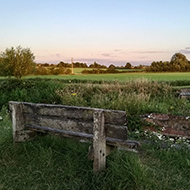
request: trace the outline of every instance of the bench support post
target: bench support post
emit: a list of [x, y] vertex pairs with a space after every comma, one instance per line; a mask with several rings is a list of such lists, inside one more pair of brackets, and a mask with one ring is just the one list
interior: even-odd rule
[[12, 122], [13, 142], [23, 142], [27, 140], [31, 139], [32, 136], [34, 136], [34, 132], [29, 130], [26, 130], [25, 127], [25, 120], [24, 118], [22, 104], [20, 103], [10, 103], [10, 109], [12, 113]]
[[93, 168], [94, 172], [99, 172], [105, 169], [106, 163], [106, 138], [105, 134], [104, 119], [104, 115], [103, 111], [102, 111], [96, 110], [98, 111], [95, 111], [93, 116], [94, 118], [93, 136], [93, 154], [94, 159]]

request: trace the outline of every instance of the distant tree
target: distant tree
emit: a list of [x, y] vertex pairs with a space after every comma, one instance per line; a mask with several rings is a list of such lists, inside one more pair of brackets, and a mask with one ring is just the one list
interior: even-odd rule
[[149, 72], [167, 72], [171, 71], [171, 67], [169, 62], [163, 62], [161, 61], [157, 62], [153, 61], [149, 67], [146, 67], [146, 71]]
[[76, 63], [73, 63], [74, 68], [87, 68], [88, 67], [86, 63], [74, 62]]
[[110, 65], [109, 65], [108, 69], [111, 70], [115, 70], [117, 68], [112, 64]]
[[45, 67], [49, 67], [50, 66], [49, 63], [45, 63], [43, 64]]
[[108, 73], [118, 73], [120, 71], [116, 70], [116, 67], [112, 64], [111, 64], [106, 71]]
[[131, 69], [132, 67], [131, 63], [127, 62], [125, 66], [125, 69]]
[[186, 71], [186, 70], [188, 66], [188, 61], [185, 55], [184, 55], [180, 53], [175, 53], [172, 57], [170, 63], [172, 67], [172, 70], [175, 71]]
[[95, 62], [88, 67], [90, 68], [99, 68], [97, 69], [104, 68], [108, 68], [104, 65], [98, 64], [99, 63]]
[[48, 71], [45, 67], [41, 66], [40, 66], [36, 68], [35, 71], [35, 75], [48, 75]]
[[62, 61], [56, 66], [61, 67], [66, 67], [70, 68], [71, 66], [71, 64], [67, 63], [65, 63]]
[[3, 76], [14, 76], [19, 79], [26, 75], [30, 74], [34, 71], [35, 65], [34, 61], [35, 57], [34, 55], [29, 48], [23, 48], [20, 46], [19, 46], [15, 48], [11, 47], [10, 49], [7, 48], [0, 56], [1, 57], [0, 62], [0, 75]]

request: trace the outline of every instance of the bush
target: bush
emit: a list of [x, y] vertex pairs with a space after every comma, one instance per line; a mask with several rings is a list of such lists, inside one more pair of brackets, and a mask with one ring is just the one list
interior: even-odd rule
[[64, 86], [58, 81], [39, 79], [28, 79], [22, 80], [12, 79], [8, 79], [10, 80], [5, 80], [1, 81], [0, 86], [0, 98], [1, 96], [0, 103], [0, 109], [1, 109], [3, 105], [8, 106], [8, 102], [11, 101], [25, 101], [37, 103], [39, 102], [41, 103], [45, 103], [60, 104], [61, 100], [60, 96], [57, 95], [56, 90], [61, 88]]

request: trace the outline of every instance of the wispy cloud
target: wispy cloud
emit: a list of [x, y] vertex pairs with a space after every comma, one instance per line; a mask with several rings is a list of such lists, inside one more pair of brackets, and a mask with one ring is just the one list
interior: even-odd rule
[[57, 58], [61, 57], [61, 54], [60, 53], [57, 53], [53, 54], [49, 54], [50, 57], [57, 57]]
[[115, 52], [117, 52], [121, 51], [121, 49], [114, 49]]
[[55, 55], [58, 57], [60, 57], [60, 54], [58, 53]]
[[132, 53], [146, 54], [151, 54], [164, 53], [168, 53], [165, 51], [155, 51], [151, 50], [148, 50], [144, 51], [132, 51]]
[[102, 53], [101, 56], [106, 57], [117, 57], [117, 56], [110, 53]]
[[190, 47], [186, 47], [183, 49], [179, 50], [180, 53], [186, 54], [190, 54]]

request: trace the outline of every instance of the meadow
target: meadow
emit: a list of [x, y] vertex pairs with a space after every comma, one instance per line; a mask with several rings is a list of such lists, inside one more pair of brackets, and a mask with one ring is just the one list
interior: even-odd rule
[[[76, 69], [77, 70], [74, 70], [75, 75], [59, 75], [37, 76], [40, 77], [44, 78], [61, 79], [68, 79], [87, 80], [98, 80], [105, 81], [103, 80], [116, 81], [114, 80], [122, 81], [138, 79], [140, 79], [144, 78], [149, 80], [166, 81], [173, 81], [186, 80], [190, 80], [190, 73], [188, 72], [183, 72], [165, 73], [154, 73], [136, 72], [128, 73], [110, 74], [81, 74], [80, 70]], [[36, 78], [36, 76], [28, 76], [25, 78]]]
[[[188, 73], [172, 73], [167, 81], [163, 80], [166, 73], [151, 75], [151, 73], [146, 76], [159, 77], [159, 79], [147, 78], [140, 73], [130, 73], [128, 80], [121, 78], [129, 74], [120, 76], [116, 75], [94, 75], [94, 80], [91, 75], [49, 76], [37, 77], [27, 77], [22, 80], [8, 79], [1, 78], [0, 83], [0, 115], [3, 119], [0, 122], [0, 190], [19, 189], [62, 190], [60, 189], [123, 190], [127, 189], [136, 190], [164, 190], [162, 189], [171, 190], [188, 189], [190, 185], [190, 155], [189, 144], [183, 139], [178, 139], [175, 143], [166, 138], [161, 140], [156, 136], [150, 133], [144, 133], [142, 128], [148, 124], [142, 122], [139, 116], [144, 114], [153, 112], [160, 113], [169, 113], [190, 116], [190, 104], [188, 100], [178, 98], [177, 91], [171, 84], [178, 86], [189, 83]], [[125, 110], [127, 114], [129, 134], [129, 139], [139, 140], [142, 144], [137, 153], [123, 150], [117, 150], [107, 158], [107, 166], [106, 170], [98, 174], [94, 174], [92, 170], [92, 161], [87, 159], [87, 155], [89, 143], [82, 143], [72, 140], [49, 135], [38, 138], [34, 141], [17, 144], [13, 144], [12, 139], [12, 125], [8, 108], [8, 100], [17, 101], [22, 101], [82, 106], [121, 110]], [[112, 78], [113, 76], [122, 77], [119, 79]], [[86, 78], [75, 78], [81, 76]], [[175, 80], [178, 75], [178, 82]], [[140, 74], [140, 78], [136, 76]]]

